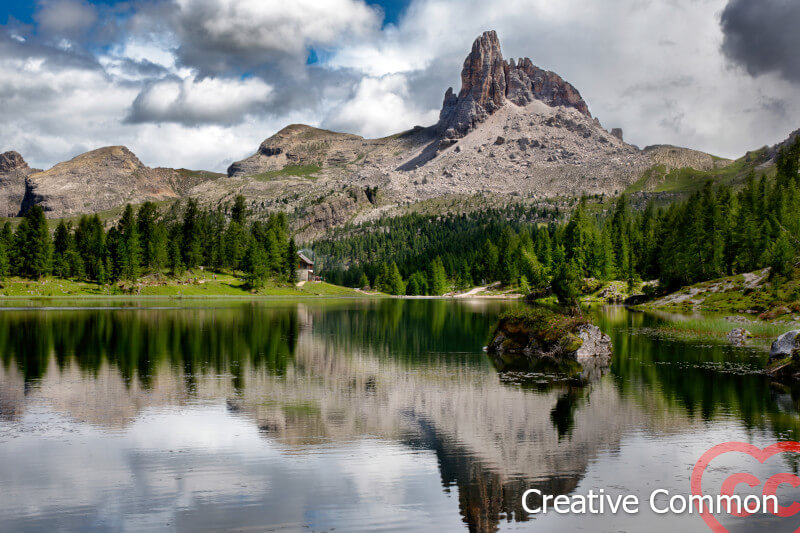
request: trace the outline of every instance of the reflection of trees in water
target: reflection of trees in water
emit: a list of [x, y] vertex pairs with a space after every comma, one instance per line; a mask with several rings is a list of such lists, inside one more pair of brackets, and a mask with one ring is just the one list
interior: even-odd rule
[[644, 313], [632, 313], [613, 308], [595, 312], [599, 325], [612, 336], [615, 352], [625, 356], [613, 358], [611, 371], [620, 394], [637, 397], [643, 402], [652, 402], [655, 391], [662, 410], [676, 410], [685, 412], [688, 417], [710, 421], [719, 416], [735, 415], [745, 428], [771, 431], [784, 440], [788, 434], [796, 438], [800, 437], [800, 425], [797, 414], [800, 403], [800, 388], [794, 391], [771, 382], [769, 378], [756, 371], [766, 364], [767, 353], [734, 347], [721, 342], [713, 343], [687, 342], [661, 335], [643, 334], [640, 330], [650, 331], [664, 319]]
[[321, 307], [316, 308], [312, 311], [314, 318], [314, 331], [317, 335], [330, 336], [342, 350], [369, 349], [377, 356], [391, 354], [393, 360], [408, 362], [420, 362], [429, 359], [433, 355], [447, 353], [449, 358], [469, 353], [464, 361], [474, 361], [472, 354], [486, 344], [498, 312], [506, 307], [496, 302], [431, 300], [414, 300], [385, 299], [377, 301], [361, 302], [357, 305], [332, 311]]
[[295, 309], [246, 305], [234, 308], [216, 309], [65, 311], [0, 313], [0, 350], [4, 366], [15, 365], [22, 371], [26, 383], [42, 379], [52, 356], [60, 369], [73, 360], [84, 373], [94, 377], [105, 362], [117, 368], [127, 383], [137, 377], [144, 388], [148, 388], [157, 369], [164, 363], [174, 368], [182, 368], [189, 389], [194, 388], [193, 379], [197, 374], [207, 372], [234, 374], [234, 386], [243, 387], [241, 371], [243, 360], [257, 367], [264, 367], [277, 376], [283, 374], [294, 352], [298, 333], [298, 317]]

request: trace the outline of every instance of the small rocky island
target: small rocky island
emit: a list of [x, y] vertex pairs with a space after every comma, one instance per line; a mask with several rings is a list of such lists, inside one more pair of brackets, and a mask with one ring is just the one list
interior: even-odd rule
[[541, 368], [542, 366], [558, 371], [587, 378], [609, 366], [612, 354], [611, 338], [584, 318], [564, 315], [543, 307], [527, 307], [508, 311], [500, 315], [487, 350], [501, 369]]
[[795, 381], [800, 380], [800, 330], [793, 330], [783, 334], [772, 344], [770, 352], [770, 361], [767, 371], [769, 375], [781, 381]]

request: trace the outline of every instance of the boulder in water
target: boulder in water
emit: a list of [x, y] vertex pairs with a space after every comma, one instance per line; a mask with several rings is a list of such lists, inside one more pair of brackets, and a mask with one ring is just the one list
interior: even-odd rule
[[548, 358], [556, 360], [574, 360], [582, 364], [589, 362], [601, 361], [606, 364], [610, 361], [612, 350], [611, 339], [596, 326], [590, 324], [583, 317], [572, 317], [559, 314], [544, 308], [519, 308], [502, 314], [495, 329], [492, 340], [487, 348], [488, 352], [494, 354], [512, 354], [521, 355], [531, 358]]
[[767, 369], [767, 374], [780, 381], [795, 381], [800, 379], [800, 330], [794, 330], [783, 334], [772, 344], [770, 355], [770, 363]]
[[770, 360], [772, 361], [794, 356], [800, 357], [800, 330], [793, 330], [783, 334], [775, 340], [772, 344], [770, 352]]
[[735, 346], [742, 346], [746, 343], [748, 339], [752, 337], [752, 333], [744, 328], [735, 328], [727, 334], [727, 338], [730, 343]]

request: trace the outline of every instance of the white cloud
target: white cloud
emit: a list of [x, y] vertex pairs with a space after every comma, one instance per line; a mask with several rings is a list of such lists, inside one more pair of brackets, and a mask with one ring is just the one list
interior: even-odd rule
[[239, 80], [216, 78], [206, 78], [199, 80], [193, 77], [182, 80], [167, 80], [154, 83], [146, 87], [137, 97], [132, 106], [130, 118], [132, 122], [175, 122], [189, 125], [209, 123], [237, 124], [246, 116], [255, 113], [260, 105], [268, 101], [272, 88], [260, 79], [254, 78]]
[[[209, 125], [189, 126], [178, 124], [128, 124], [123, 120], [141, 89], [136, 85], [118, 81], [106, 75], [102, 70], [77, 67], [56, 66], [44, 56], [16, 58], [0, 45], [0, 113], [4, 118], [4, 126], [0, 130], [0, 152], [13, 149], [19, 151], [34, 168], [46, 168], [91, 149], [116, 144], [127, 145], [147, 165], [223, 170], [233, 161], [252, 153], [262, 140], [285, 125], [284, 120], [296, 122], [314, 122], [315, 117], [308, 114], [296, 114], [280, 117], [240, 117], [241, 122], [231, 126]], [[236, 81], [229, 86], [219, 80], [179, 82], [173, 93], [187, 112], [207, 113], [205, 105], [219, 113], [226, 104], [243, 110], [246, 105], [236, 101], [240, 98], [250, 101], [270, 91], [261, 80]]]
[[437, 120], [437, 110], [419, 110], [409, 97], [407, 81], [404, 75], [394, 74], [378, 78], [366, 77], [359, 82], [353, 97], [334, 110], [324, 123], [328, 127], [341, 131], [357, 133], [366, 137], [380, 137], [399, 132], [417, 124], [430, 124]]

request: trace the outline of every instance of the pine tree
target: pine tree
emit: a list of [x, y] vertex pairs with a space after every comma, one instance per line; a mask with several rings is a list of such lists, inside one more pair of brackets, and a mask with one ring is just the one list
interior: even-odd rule
[[796, 252], [792, 243], [786, 234], [783, 231], [774, 242], [770, 246], [765, 258], [771, 269], [770, 276], [773, 277], [777, 276], [786, 277], [791, 273], [795, 262]]
[[70, 230], [62, 219], [57, 226], [54, 235], [53, 270], [55, 276], [68, 279], [71, 275], [71, 271], [69, 259], [69, 252], [72, 247], [70, 242], [72, 238]]
[[277, 235], [275, 231], [269, 230], [268, 229], [266, 237], [266, 244], [265, 248], [267, 256], [266, 255], [266, 260], [268, 267], [271, 272], [276, 274], [282, 271], [284, 264], [284, 252]]
[[138, 234], [141, 253], [141, 263], [145, 268], [155, 270], [155, 239], [156, 223], [158, 216], [158, 210], [156, 205], [152, 202], [148, 201], [141, 205], [136, 216], [136, 227]]
[[297, 266], [298, 251], [293, 237], [291, 238], [286, 249], [283, 266], [283, 272], [284, 276], [289, 282], [293, 283], [296, 281], [297, 273], [296, 265]]
[[480, 251], [480, 265], [481, 263], [480, 273], [483, 278], [484, 282], [488, 283], [497, 280], [497, 274], [499, 254], [497, 247], [492, 243], [490, 239], [486, 239]]
[[606, 225], [603, 229], [599, 248], [600, 252], [599, 278], [603, 280], [612, 280], [616, 272], [615, 256], [611, 234], [611, 229], [610, 225]]
[[396, 262], [393, 262], [389, 268], [387, 283], [388, 285], [388, 293], [395, 295], [401, 295], [405, 294], [405, 284], [397, 266]]
[[520, 278], [520, 281], [519, 286], [521, 294], [528, 294], [531, 292], [531, 288], [528, 281], [527, 277], [523, 274]]
[[246, 273], [246, 280], [251, 289], [256, 290], [261, 289], [265, 284], [267, 279], [269, 278], [270, 270], [267, 263], [267, 255], [262, 245], [255, 238], [250, 240], [245, 257], [244, 266]]
[[555, 268], [552, 284], [553, 293], [556, 295], [560, 304], [568, 308], [573, 309], [578, 306], [578, 298], [580, 278], [577, 267], [566, 261], [561, 261]]
[[116, 227], [112, 227], [106, 235], [106, 268], [105, 272], [108, 279], [112, 281], [119, 280], [122, 274], [123, 254], [122, 246], [119, 231]]
[[467, 260], [462, 260], [460, 263], [460, 267], [458, 272], [457, 283], [459, 289], [467, 289], [473, 286], [473, 280], [469, 263]]
[[243, 256], [246, 249], [246, 236], [243, 228], [237, 221], [231, 221], [225, 234], [225, 264], [233, 272], [240, 269]]
[[169, 243], [169, 265], [172, 272], [173, 276], [179, 277], [182, 276], [185, 271], [185, 267], [181, 250], [179, 236], [174, 236]]
[[50, 270], [52, 255], [52, 246], [46, 221], [43, 210], [40, 205], [34, 205], [24, 216], [17, 229], [15, 236], [15, 244], [18, 256], [18, 270], [21, 275], [34, 279], [39, 278], [47, 274]]
[[553, 258], [552, 255], [552, 240], [549, 231], [545, 229], [537, 234], [536, 243], [536, 255], [546, 272], [551, 271]]
[[137, 226], [132, 206], [128, 204], [125, 209], [117, 227], [118, 235], [119, 276], [124, 279], [134, 281], [139, 278], [140, 268], [140, 252], [139, 236]]
[[0, 281], [4, 279], [9, 273], [10, 267], [10, 263], [8, 254], [7, 250], [7, 246], [3, 239], [0, 239]]
[[437, 256], [432, 262], [429, 268], [429, 280], [428, 284], [431, 295], [441, 295], [448, 291], [448, 287], [447, 278], [441, 257]]
[[387, 265], [383, 262], [375, 279], [374, 285], [377, 290], [388, 293], [390, 292], [391, 288], [389, 280], [389, 269]]
[[169, 245], [167, 229], [163, 223], [161, 224], [156, 224], [153, 230], [150, 246], [151, 259], [150, 260], [150, 266], [154, 272], [159, 273], [163, 272], [167, 267], [169, 260]]
[[182, 229], [182, 258], [186, 268], [192, 269], [198, 266], [201, 259], [201, 234], [199, 224], [199, 210], [197, 200], [193, 199], [189, 199], [184, 213]]
[[362, 270], [362, 272], [359, 278], [358, 285], [357, 283], [358, 288], [365, 289], [365, 290], [369, 289], [369, 280], [366, 274]]
[[231, 210], [231, 220], [237, 222], [240, 226], [244, 227], [246, 224], [247, 210], [244, 195], [237, 195], [234, 200], [234, 204]]
[[203, 242], [203, 260], [205, 265], [215, 270], [221, 270], [224, 266], [224, 260], [225, 250], [224, 237], [226, 226], [225, 217], [223, 212], [219, 207], [212, 212], [206, 212], [206, 236]]
[[[101, 222], [98, 215], [82, 216], [75, 231], [75, 239], [78, 252], [83, 262], [85, 275], [91, 280], [95, 280], [101, 283], [105, 282], [107, 278], [104, 263], [106, 259], [106, 236]], [[103, 269], [103, 274], [101, 277], [100, 269], [102, 265]]]

